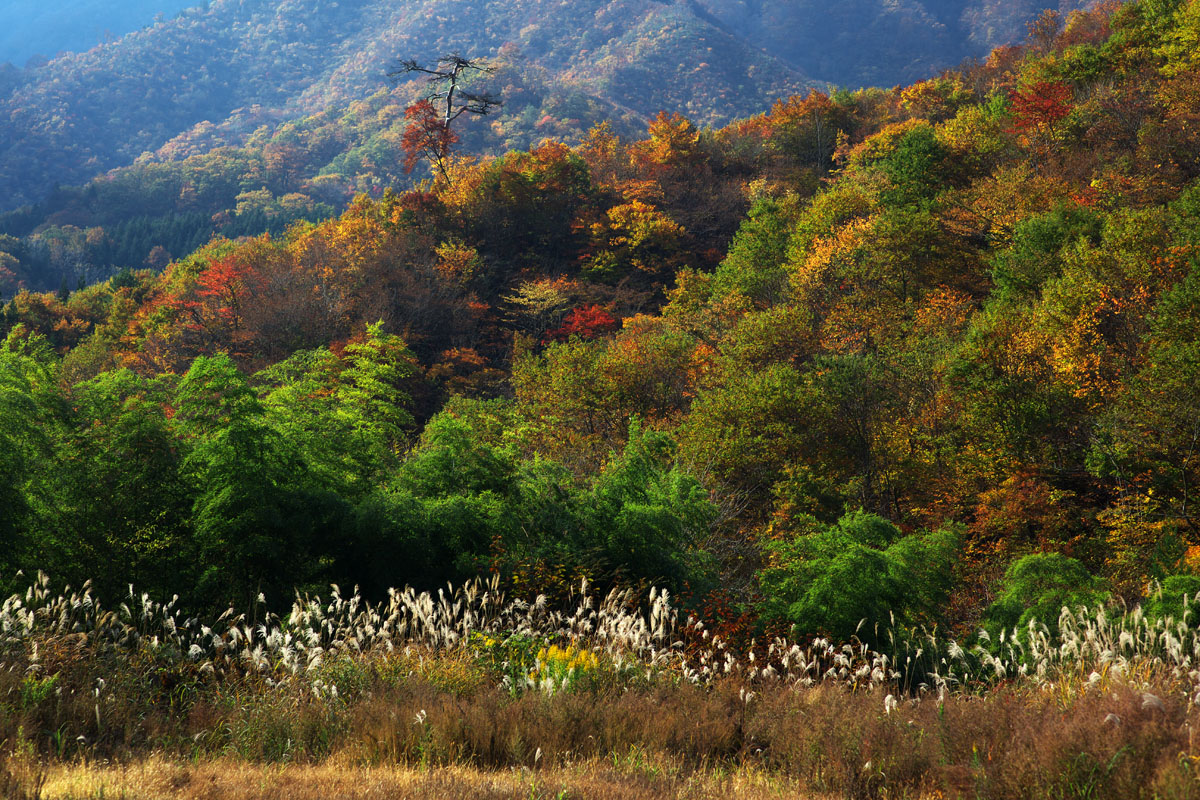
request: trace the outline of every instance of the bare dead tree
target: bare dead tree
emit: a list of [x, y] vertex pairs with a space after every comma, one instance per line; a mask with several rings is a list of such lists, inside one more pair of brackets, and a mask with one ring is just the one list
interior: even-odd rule
[[432, 67], [426, 67], [411, 59], [399, 61], [396, 68], [387, 73], [395, 83], [411, 73], [427, 75], [428, 91], [425, 96], [406, 108], [405, 115], [410, 121], [401, 143], [406, 155], [406, 169], [411, 172], [416, 163], [423, 158], [428, 160], [435, 174], [440, 174], [447, 182], [451, 180], [447, 165], [451, 149], [458, 140], [450, 125], [463, 114], [486, 115], [503, 105], [495, 94], [468, 91], [463, 85], [469, 78], [494, 73], [496, 69], [484, 62], [467, 59], [456, 53], [439, 57]]
[[423, 98], [438, 107], [442, 114], [442, 123], [447, 126], [464, 113], [487, 115], [501, 106], [503, 102], [493, 93], [479, 93], [467, 91], [462, 85], [469, 76], [494, 74], [496, 68], [482, 61], [466, 59], [456, 52], [440, 57], [433, 67], [426, 67], [411, 59], [399, 61], [397, 68], [389, 71], [388, 75], [394, 82], [414, 72], [428, 75], [429, 93]]

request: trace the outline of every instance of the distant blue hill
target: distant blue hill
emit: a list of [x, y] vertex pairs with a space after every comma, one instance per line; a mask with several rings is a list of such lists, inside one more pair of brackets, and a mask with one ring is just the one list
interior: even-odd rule
[[104, 41], [147, 26], [160, 14], [170, 17], [182, 9], [203, 4], [202, 0], [49, 0], [0, 0], [0, 64], [9, 62], [22, 67], [30, 58], [38, 55], [51, 58], [61, 51], [83, 52]]

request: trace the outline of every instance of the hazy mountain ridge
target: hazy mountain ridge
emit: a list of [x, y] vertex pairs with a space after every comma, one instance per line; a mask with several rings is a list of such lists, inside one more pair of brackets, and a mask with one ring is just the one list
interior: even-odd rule
[[206, 10], [194, 9], [116, 42], [83, 53], [67, 55], [21, 75], [18, 84], [0, 104], [0, 183], [9, 206], [37, 199], [56, 183], [80, 183], [99, 173], [132, 161], [139, 153], [156, 148], [181, 131], [203, 120], [222, 120], [239, 107], [256, 104], [283, 105], [321, 73], [329, 51], [343, 39], [336, 31], [352, 23], [357, 3], [347, 0], [336, 5], [224, 1]]
[[1023, 37], [1027, 22], [1047, 7], [1065, 13], [1088, 4], [1079, 0], [1060, 0], [1056, 3], [1036, 0], [849, 0], [833, 5], [810, 0], [692, 0], [721, 23], [797, 69], [835, 83], [853, 88], [869, 85], [889, 86], [917, 81], [965, 59], [984, 57], [995, 46], [1014, 43]]
[[370, 0], [217, 0], [83, 53], [65, 55], [39, 68], [0, 72], [0, 209], [40, 200], [54, 185], [77, 184], [127, 163], [205, 122], [243, 136], [244, 124], [223, 124], [232, 117], [285, 120], [349, 104], [387, 87], [386, 69], [397, 56], [429, 59], [450, 50], [494, 58], [501, 50], [545, 71], [548, 81], [646, 119], [660, 110], [683, 111], [699, 123], [720, 124], [761, 111], [774, 99], [826, 83], [888, 85], [916, 79], [1019, 34], [1024, 23], [1042, 7], [1034, 0], [1010, 4], [953, 0], [856, 0], [830, 9], [810, 1], [765, 0], [587, 0], [565, 4], [559, 0], [405, 0], [396, 4]]
[[[8, 79], [15, 84], [0, 103], [0, 185], [6, 208], [37, 200], [54, 184], [78, 184], [158, 147], [200, 122], [222, 123], [240, 108], [260, 106], [289, 118], [352, 102], [387, 87], [386, 69], [399, 55], [428, 59], [450, 50], [492, 57], [504, 46], [516, 46], [527, 61], [549, 70], [549, 79], [614, 102], [646, 117], [665, 107], [683, 108], [702, 122], [723, 122], [761, 109], [769, 100], [819, 84], [695, 16], [686, 6], [652, 1], [572, 4], [570, 17], [548, 29], [544, 20], [563, 18], [562, 3], [512, 0], [475, 6], [461, 0], [433, 0], [395, 5], [361, 0], [326, 3], [319, 0], [219, 0], [82, 54], [71, 54]], [[683, 70], [686, 64], [705, 64], [701, 69]]]
[[[779, 96], [821, 83], [698, 17], [687, 4], [649, 0], [584, 0], [566, 5], [560, 0], [494, 0], [479, 5], [463, 0], [428, 0], [399, 4], [391, 9], [380, 3], [367, 12], [372, 22], [347, 40], [353, 52], [301, 94], [299, 105], [309, 111], [352, 101], [380, 88], [382, 71], [398, 56], [430, 60], [451, 51], [495, 57], [503, 48], [516, 48], [520, 58], [549, 70], [565, 82], [604, 99], [617, 100], [647, 117], [666, 107], [660, 99], [665, 93], [651, 91], [641, 96], [631, 87], [620, 97], [623, 75], [664, 50], [674, 51], [676, 57], [700, 58], [704, 81], [686, 80], [697, 95], [718, 91], [715, 87], [735, 87], [727, 70], [703, 62], [711, 41], [720, 47], [720, 55], [741, 65], [758, 58], [775, 73], [771, 81], [750, 77], [752, 86], [738, 105], [738, 114], [748, 114], [762, 109], [764, 97]], [[694, 110], [700, 122], [723, 122], [735, 115], [730, 108], [699, 103]], [[682, 77], [681, 63], [671, 63], [664, 77]]]
[[158, 15], [170, 16], [190, 6], [203, 4], [194, 0], [123, 0], [119, 4], [106, 0], [57, 0], [53, 4], [33, 0], [3, 0], [0, 4], [0, 65], [7, 61], [20, 66], [35, 57], [50, 58], [64, 51], [83, 51], [127, 33], [152, 24]]

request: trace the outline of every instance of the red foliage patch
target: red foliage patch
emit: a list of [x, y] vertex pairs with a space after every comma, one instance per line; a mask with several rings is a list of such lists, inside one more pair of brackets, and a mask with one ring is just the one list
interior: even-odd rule
[[405, 170], [410, 173], [423, 156], [436, 165], [441, 165], [448, 156], [453, 145], [458, 141], [458, 137], [429, 100], [422, 100], [406, 108], [405, 117], [411, 122], [402, 137], [401, 146], [405, 154]]
[[575, 309], [569, 313], [560, 327], [546, 333], [546, 340], [564, 341], [572, 336], [577, 336], [584, 339], [593, 339], [610, 332], [617, 330], [620, 326], [620, 322], [608, 312], [598, 305], [594, 304]]
[[1040, 81], [1023, 90], [1017, 90], [1012, 93], [1011, 99], [1014, 116], [1013, 131], [1025, 133], [1045, 128], [1051, 128], [1069, 114], [1072, 108], [1071, 102], [1074, 96], [1072, 88], [1065, 83]]

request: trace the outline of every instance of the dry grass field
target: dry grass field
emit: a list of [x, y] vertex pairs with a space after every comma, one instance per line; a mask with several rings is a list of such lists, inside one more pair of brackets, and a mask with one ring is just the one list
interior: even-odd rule
[[410, 768], [394, 766], [366, 767], [331, 762], [319, 765], [254, 765], [228, 759], [187, 764], [156, 756], [130, 765], [67, 765], [53, 768], [46, 776], [42, 800], [287, 800], [530, 800], [580, 798], [603, 800], [719, 800], [733, 797], [760, 800], [812, 798], [799, 783], [770, 773], [748, 769], [688, 771], [672, 766], [669, 759], [657, 758], [638, 763], [640, 755], [621, 763], [594, 761], [548, 769], [514, 769], [485, 771], [464, 767]]

